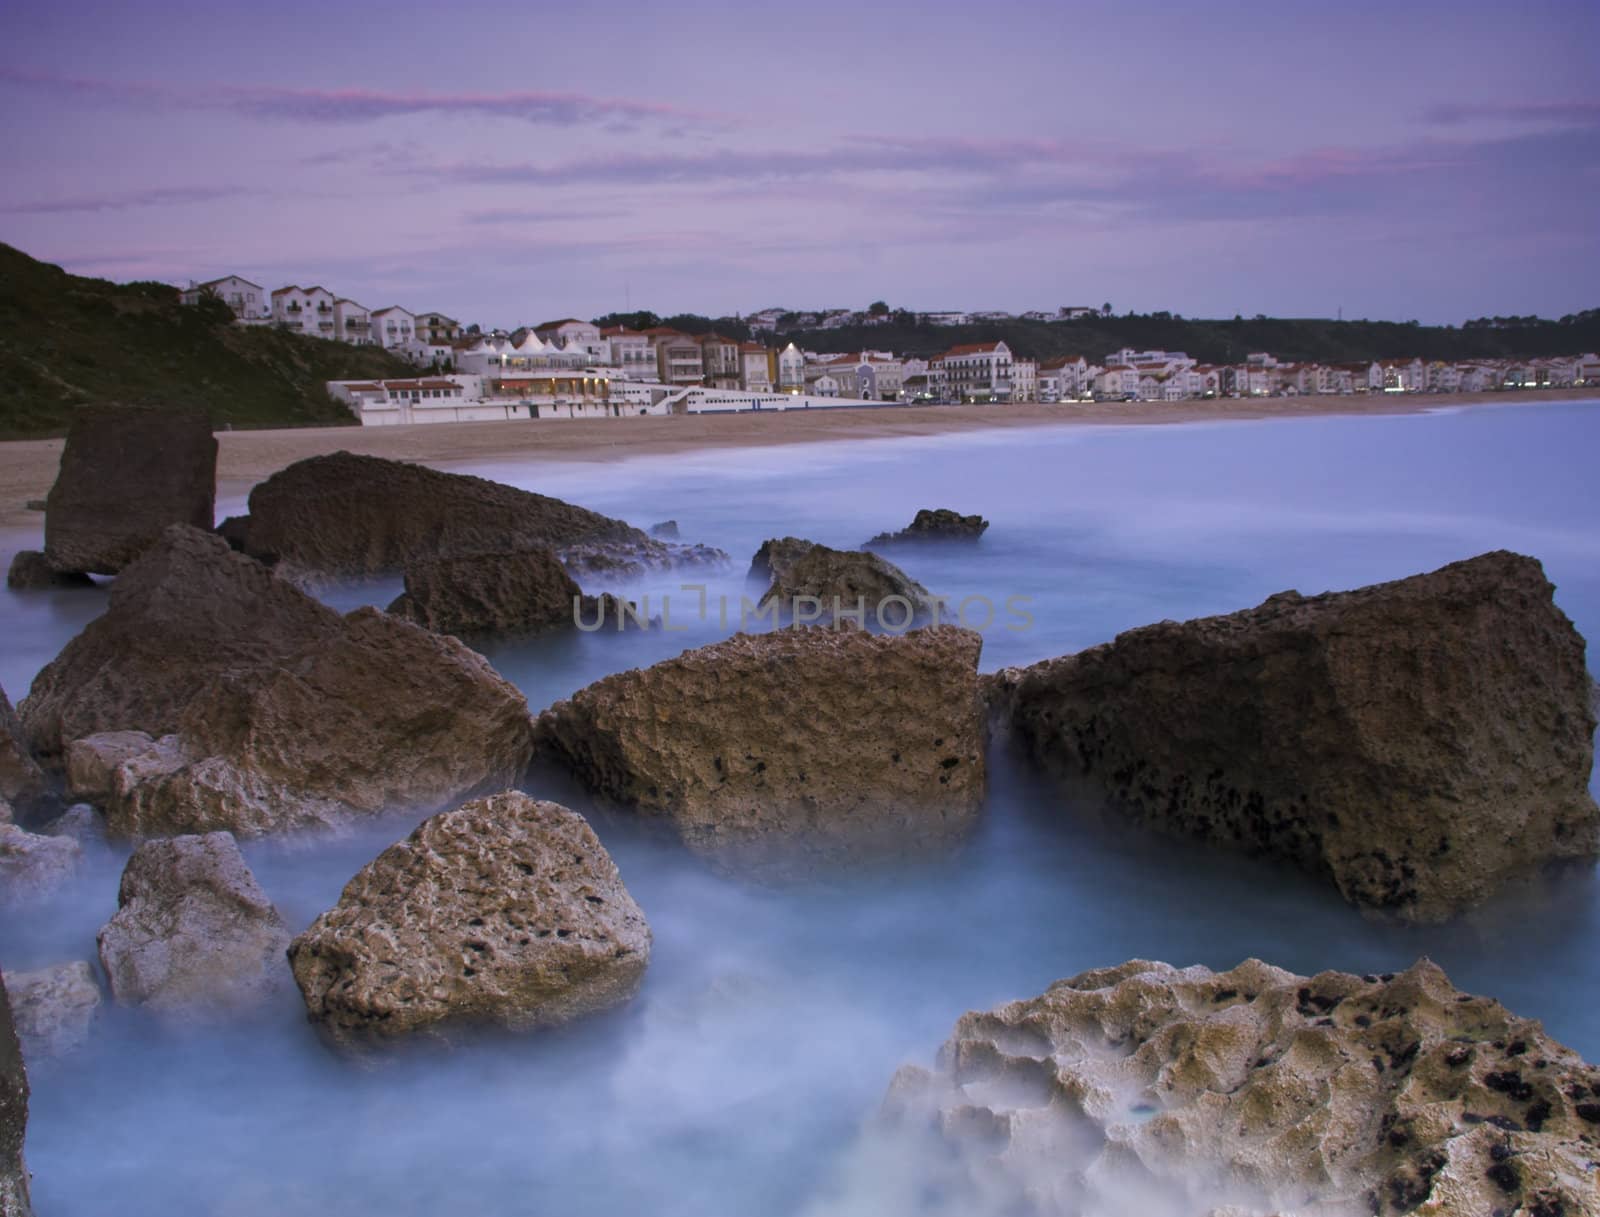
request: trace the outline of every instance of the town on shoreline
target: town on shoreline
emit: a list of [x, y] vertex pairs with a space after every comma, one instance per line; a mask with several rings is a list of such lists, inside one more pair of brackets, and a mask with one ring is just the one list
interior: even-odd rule
[[[1227, 402], [1274, 398], [1471, 394], [1600, 386], [1600, 356], [1592, 352], [1523, 358], [1431, 359], [1413, 357], [1334, 361], [1282, 360], [1263, 350], [1229, 363], [1203, 362], [1180, 350], [1122, 348], [1111, 352], [1035, 359], [1002, 340], [956, 343], [929, 355], [884, 349], [817, 351], [779, 337], [787, 329], [839, 330], [876, 324], [888, 316], [880, 303], [861, 313], [796, 314], [773, 308], [737, 320], [757, 341], [717, 333], [690, 333], [666, 324], [635, 328], [568, 317], [509, 332], [483, 332], [443, 313], [414, 312], [395, 306], [372, 311], [321, 286], [265, 289], [236, 275], [189, 286], [181, 296], [184, 304], [226, 306], [237, 324], [271, 326], [312, 337], [388, 350], [418, 367], [414, 376], [328, 381], [326, 391], [364, 425], [707, 414], [903, 405]], [[993, 312], [912, 314], [923, 325], [958, 326], [1014, 319]], [[1099, 310], [1067, 306], [1055, 314], [1023, 313], [1021, 321], [1066, 322], [1097, 315]]]

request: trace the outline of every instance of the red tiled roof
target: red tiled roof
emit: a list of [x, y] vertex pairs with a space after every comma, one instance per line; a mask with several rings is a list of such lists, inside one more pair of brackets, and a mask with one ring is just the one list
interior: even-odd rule
[[952, 348], [944, 353], [943, 358], [957, 357], [972, 354], [989, 353], [997, 350], [1001, 343], [997, 342], [968, 344], [960, 345]]

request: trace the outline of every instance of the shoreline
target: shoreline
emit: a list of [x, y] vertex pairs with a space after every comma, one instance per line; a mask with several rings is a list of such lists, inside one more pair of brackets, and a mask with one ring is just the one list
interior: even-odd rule
[[[854, 440], [903, 438], [1045, 426], [1153, 425], [1290, 418], [1421, 414], [1441, 408], [1490, 404], [1512, 405], [1596, 399], [1600, 391], [1587, 388], [1474, 394], [1342, 396], [1144, 402], [873, 407], [707, 415], [680, 415], [529, 422], [441, 423], [386, 427], [320, 427], [218, 432], [218, 500], [245, 496], [253, 485], [297, 460], [340, 450], [440, 466], [508, 459], [609, 463], [646, 455]], [[0, 529], [43, 528], [43, 514], [26, 507], [28, 500], [44, 498], [55, 479], [63, 439], [0, 441]]]

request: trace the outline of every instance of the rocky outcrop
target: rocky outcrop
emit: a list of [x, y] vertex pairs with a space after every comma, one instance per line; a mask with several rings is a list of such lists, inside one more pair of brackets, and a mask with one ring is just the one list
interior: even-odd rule
[[282, 958], [291, 938], [280, 915], [260, 888], [229, 833], [217, 832], [149, 841], [134, 852], [122, 876], [116, 915], [98, 932], [99, 955], [116, 1001], [174, 1015], [212, 1015], [244, 1010], [256, 1004], [284, 977]]
[[208, 530], [213, 526], [217, 444], [204, 413], [117, 405], [80, 408], [75, 415], [61, 457], [59, 473], [46, 502], [45, 555], [49, 565], [58, 571], [116, 574], [155, 544], [169, 525], [182, 524]]
[[1331, 879], [1351, 903], [1417, 920], [1441, 920], [1550, 862], [1593, 857], [1600, 842], [1600, 813], [1588, 791], [1595, 717], [1589, 705], [1583, 640], [1552, 600], [1553, 589], [1533, 559], [1499, 551], [1395, 583], [1308, 598], [1289, 591], [1240, 614], [1135, 629], [1107, 644], [1010, 675], [1010, 723], [1037, 760], [1078, 788], [1086, 782], [1125, 814], [1161, 830], [1288, 860]]
[[666, 540], [677, 540], [681, 537], [677, 520], [666, 520], [651, 526], [649, 530], [649, 535], [655, 538]]
[[408, 563], [440, 557], [569, 545], [584, 541], [650, 541], [643, 532], [619, 521], [559, 500], [470, 476], [440, 472], [418, 465], [340, 452], [296, 462], [254, 487], [249, 497], [249, 517], [227, 521], [228, 535], [254, 557], [325, 575], [364, 576], [401, 571]]
[[985, 788], [984, 742], [975, 683], [981, 638], [971, 631], [940, 627], [894, 636], [816, 629], [737, 636], [643, 669], [608, 676], [541, 714], [536, 727], [540, 757], [568, 771], [604, 801], [666, 819], [691, 848], [719, 862], [746, 871], [785, 873], [842, 861], [905, 856], [943, 847], [962, 837], [974, 822]]
[[[1042, 1217], [1101, 1217], [1137, 1213], [1202, 1217], [1222, 1209], [1239, 1217], [1513, 1213], [1568, 1217], [1600, 1211], [1600, 1071], [1491, 999], [1462, 994], [1425, 959], [1400, 975], [1358, 976], [1329, 971], [1307, 979], [1253, 960], [1224, 973], [1136, 961], [1058, 981], [1039, 997], [962, 1017], [932, 1072], [909, 1066], [897, 1074], [873, 1139], [873, 1150], [926, 1155], [912, 1171], [899, 1159], [901, 1185], [940, 1204], [917, 1213], [1024, 1212]], [[880, 1195], [881, 1212], [897, 1211]]]
[[932, 619], [937, 607], [928, 590], [878, 555], [860, 551], [842, 551], [815, 544], [778, 570], [758, 606], [764, 610], [775, 609], [782, 620], [854, 622], [862, 626], [872, 625], [899, 632]]
[[564, 807], [507, 791], [425, 820], [407, 839], [389, 848], [352, 878], [334, 908], [318, 917], [290, 948], [290, 962], [312, 1019], [350, 1045], [425, 1031], [443, 1033], [460, 1024], [485, 1023], [522, 1031], [551, 1026], [627, 1001], [637, 989], [650, 957], [651, 933], [609, 856], [583, 819]]
[[13, 590], [54, 590], [95, 587], [95, 582], [91, 577], [80, 572], [68, 572], [58, 571], [50, 565], [44, 554], [39, 551], [19, 551], [13, 558], [7, 573], [7, 587]]
[[49, 763], [60, 764], [67, 743], [98, 732], [131, 729], [157, 734], [173, 731], [197, 688], [216, 676], [277, 666], [308, 643], [339, 630], [339, 614], [279, 579], [261, 564], [234, 553], [220, 537], [175, 525], [113, 584], [105, 613], [91, 622], [37, 677], [18, 710], [31, 747]]
[[431, 810], [513, 783], [524, 770], [532, 750], [532, 726], [524, 698], [479, 655], [452, 638], [439, 636], [371, 608], [351, 612], [335, 631], [287, 657], [275, 669], [215, 680], [194, 693], [174, 739], [154, 740], [146, 751], [117, 765], [106, 809], [108, 830], [116, 835], [143, 836], [225, 829], [244, 835], [327, 824], [401, 807]]
[[32, 755], [24, 729], [4, 689], [0, 687], [0, 799], [26, 812], [48, 798], [50, 788], [42, 769]]
[[753, 557], [747, 578], [751, 582], [766, 586], [785, 574], [797, 560], [816, 546], [815, 542], [795, 537], [784, 537], [765, 540]]
[[101, 1005], [101, 994], [92, 969], [87, 962], [75, 961], [27, 972], [11, 972], [4, 977], [4, 986], [8, 993], [16, 1030], [27, 1058], [33, 1060], [65, 1055], [79, 1048], [86, 1042]]
[[979, 514], [963, 515], [952, 510], [942, 509], [920, 509], [909, 526], [897, 532], [878, 534], [866, 543], [866, 547], [883, 547], [898, 544], [948, 541], [971, 541], [979, 539], [989, 526], [989, 522]]
[[20, 1046], [13, 1025], [11, 1008], [6, 995], [5, 977], [0, 976], [0, 1217], [31, 1217], [30, 1179], [23, 1156], [28, 1110], [29, 1086]]
[[61, 887], [75, 872], [82, 858], [82, 849], [78, 842], [68, 837], [57, 837], [29, 832], [10, 822], [0, 822], [0, 906], [46, 897]]
[[548, 546], [470, 556], [438, 558], [412, 563], [405, 568], [405, 593], [390, 605], [388, 611], [433, 631], [467, 637], [491, 634], [514, 634], [573, 627], [575, 606], [581, 602], [582, 591]]

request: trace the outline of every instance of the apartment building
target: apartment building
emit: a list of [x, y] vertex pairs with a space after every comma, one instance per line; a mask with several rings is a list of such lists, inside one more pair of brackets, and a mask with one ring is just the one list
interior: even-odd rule
[[273, 323], [282, 328], [301, 334], [332, 339], [336, 336], [334, 315], [336, 299], [327, 289], [317, 286], [303, 288], [291, 285], [271, 292], [271, 314]]
[[202, 283], [192, 283], [180, 293], [180, 303], [193, 306], [209, 295], [221, 300], [234, 312], [235, 321], [260, 324], [272, 320], [271, 296], [259, 285], [236, 275], [230, 275]]

